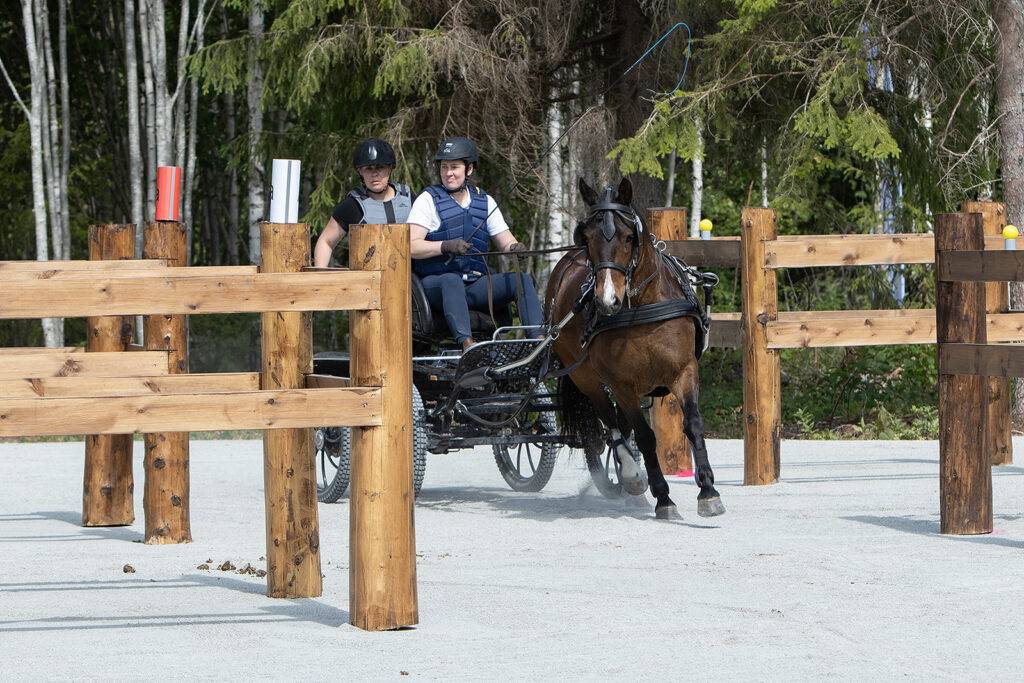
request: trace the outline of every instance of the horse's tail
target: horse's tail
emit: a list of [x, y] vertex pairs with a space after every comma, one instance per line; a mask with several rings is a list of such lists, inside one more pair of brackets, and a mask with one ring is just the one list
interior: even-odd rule
[[562, 436], [568, 440], [573, 441], [585, 446], [595, 439], [599, 439], [603, 431], [591, 401], [577, 386], [567, 374], [559, 378], [558, 385]]

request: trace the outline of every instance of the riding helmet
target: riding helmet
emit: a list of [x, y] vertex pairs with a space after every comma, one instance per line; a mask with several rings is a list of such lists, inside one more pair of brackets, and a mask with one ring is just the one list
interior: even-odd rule
[[396, 160], [395, 152], [389, 143], [381, 139], [375, 138], [369, 138], [360, 143], [356, 148], [353, 154], [353, 167], [358, 168], [364, 166], [378, 165], [385, 166], [396, 166]]
[[476, 145], [471, 139], [464, 137], [448, 137], [443, 140], [434, 157], [434, 161], [451, 160], [462, 160], [468, 163], [479, 164], [479, 153]]

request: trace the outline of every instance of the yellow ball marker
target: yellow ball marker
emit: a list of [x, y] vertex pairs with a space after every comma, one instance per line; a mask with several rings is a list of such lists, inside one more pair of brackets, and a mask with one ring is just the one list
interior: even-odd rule
[[1004, 250], [1016, 250], [1016, 240], [1019, 235], [1019, 231], [1016, 226], [1009, 224], [1002, 229], [1002, 235], [1004, 238]]
[[699, 226], [701, 239], [706, 240], [710, 240], [713, 229], [713, 222], [707, 218], [700, 219]]

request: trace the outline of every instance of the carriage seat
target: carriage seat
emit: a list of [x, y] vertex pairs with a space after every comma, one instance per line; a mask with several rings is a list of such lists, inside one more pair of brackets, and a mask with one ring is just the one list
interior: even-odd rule
[[[453, 342], [447, 323], [442, 312], [434, 310], [430, 305], [419, 277], [413, 272], [411, 285], [412, 303], [412, 328], [414, 340], [421, 343], [426, 342], [437, 344]], [[489, 339], [496, 329], [489, 312], [470, 310], [470, 320], [472, 333], [477, 340]], [[499, 326], [512, 325], [512, 315], [507, 307], [495, 308], [495, 317]]]

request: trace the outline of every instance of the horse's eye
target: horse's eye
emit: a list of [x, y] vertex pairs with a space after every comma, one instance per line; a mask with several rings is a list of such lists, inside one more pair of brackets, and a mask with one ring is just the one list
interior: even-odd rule
[[625, 241], [628, 245], [629, 244], [633, 243], [634, 239], [633, 235], [631, 234], [626, 236]]

